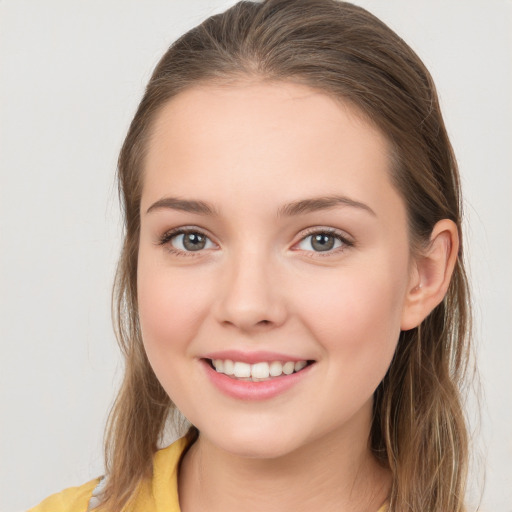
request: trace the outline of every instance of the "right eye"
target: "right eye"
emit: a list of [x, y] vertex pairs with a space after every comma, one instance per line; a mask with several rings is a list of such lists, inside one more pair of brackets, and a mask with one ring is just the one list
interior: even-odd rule
[[160, 241], [160, 245], [166, 245], [171, 252], [180, 255], [189, 255], [186, 253], [191, 253], [200, 251], [204, 249], [210, 249], [215, 247], [215, 244], [203, 233], [196, 230], [184, 229], [178, 229], [165, 233]]

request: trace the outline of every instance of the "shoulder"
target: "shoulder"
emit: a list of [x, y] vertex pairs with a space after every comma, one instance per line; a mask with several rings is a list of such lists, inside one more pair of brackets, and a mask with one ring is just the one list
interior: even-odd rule
[[155, 453], [153, 461], [153, 474], [152, 478], [142, 482], [139, 487], [133, 507], [133, 511], [142, 511], [147, 512], [151, 511], [164, 510], [170, 512], [179, 512], [178, 485], [178, 472], [180, 460], [189, 445], [189, 441], [185, 438], [181, 438], [169, 446], [160, 450]]
[[27, 512], [86, 512], [93, 492], [100, 482], [101, 478], [97, 478], [77, 487], [68, 488], [58, 493], [52, 495], [47, 498], [38, 505], [28, 510]]
[[176, 471], [180, 460], [182, 456], [191, 443], [186, 437], [181, 437], [168, 446], [157, 451], [154, 456], [153, 460], [154, 468], [156, 472], [164, 471], [166, 469], [171, 469], [172, 472]]
[[[178, 502], [177, 475], [180, 458], [190, 443], [186, 438], [180, 438], [169, 446], [157, 451], [154, 456], [153, 462], [154, 474], [151, 480], [142, 482], [138, 490], [134, 510], [142, 510], [146, 511], [158, 508], [156, 504], [165, 504], [165, 509], [170, 511], [179, 510]], [[98, 504], [95, 497], [107, 481], [103, 478], [97, 478], [77, 487], [71, 487], [50, 496], [38, 505], [28, 510], [27, 512], [85, 512]]]

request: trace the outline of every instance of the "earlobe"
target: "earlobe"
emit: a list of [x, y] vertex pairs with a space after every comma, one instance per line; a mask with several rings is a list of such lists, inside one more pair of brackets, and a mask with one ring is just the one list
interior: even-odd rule
[[449, 219], [443, 219], [435, 225], [430, 238], [430, 242], [424, 252], [416, 257], [414, 271], [409, 282], [409, 287], [404, 304], [401, 326], [401, 330], [408, 330], [418, 326], [443, 299], [446, 295], [456, 262], [459, 248], [459, 239], [457, 225]]

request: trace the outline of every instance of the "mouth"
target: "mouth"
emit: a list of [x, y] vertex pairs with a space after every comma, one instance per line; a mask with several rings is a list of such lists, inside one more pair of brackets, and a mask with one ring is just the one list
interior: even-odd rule
[[274, 380], [290, 375], [299, 373], [316, 362], [312, 360], [286, 361], [262, 361], [251, 364], [239, 361], [234, 361], [230, 359], [204, 359], [205, 362], [216, 372], [227, 376], [234, 380], [256, 382], [262, 382]]

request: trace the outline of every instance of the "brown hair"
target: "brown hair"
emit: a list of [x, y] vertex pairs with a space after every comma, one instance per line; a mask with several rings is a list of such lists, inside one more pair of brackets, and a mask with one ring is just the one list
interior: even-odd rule
[[[155, 69], [128, 132], [118, 162], [119, 190], [125, 218], [125, 237], [114, 289], [114, 307], [118, 338], [126, 363], [123, 383], [109, 417], [105, 446], [108, 481], [102, 498], [105, 510], [120, 510], [133, 496], [138, 484], [152, 473], [152, 459], [174, 406], [152, 371], [145, 353], [138, 322], [136, 281], [143, 165], [148, 138], [155, 115], [177, 93], [200, 83], [224, 83], [242, 78], [301, 83], [352, 104], [387, 136], [392, 148], [392, 180], [406, 203], [413, 249], [427, 242], [436, 222], [446, 218], [455, 221], [462, 238], [460, 185], [455, 158], [446, 132], [432, 78], [418, 56], [389, 27], [362, 8], [334, 0], [268, 0], [261, 3], [242, 1], [223, 13], [211, 17], [178, 39], [167, 51]], [[392, 472], [391, 511], [459, 512], [464, 508], [468, 436], [462, 407], [461, 388], [467, 364], [469, 341], [469, 297], [461, 246], [457, 263], [445, 300], [416, 328], [402, 333], [388, 373], [375, 392], [374, 417], [370, 441], [374, 455]]]

